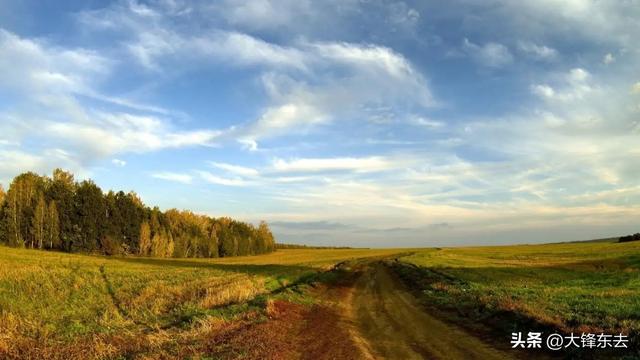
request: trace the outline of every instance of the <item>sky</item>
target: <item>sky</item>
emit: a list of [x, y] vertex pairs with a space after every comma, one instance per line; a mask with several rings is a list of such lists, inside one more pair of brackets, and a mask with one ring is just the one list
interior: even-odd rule
[[482, 245], [547, 242], [616, 236], [640, 231], [640, 5], [640, 1], [542, 0], [472, 0], [432, 1], [328, 0], [114, 1], [0, 0], [0, 181], [6, 190], [12, 178], [25, 170], [48, 175], [57, 166], [72, 171], [78, 179], [91, 178], [105, 190], [135, 190], [148, 205], [191, 210], [213, 216], [228, 216], [252, 222], [267, 220], [280, 242], [320, 245], [391, 247]]

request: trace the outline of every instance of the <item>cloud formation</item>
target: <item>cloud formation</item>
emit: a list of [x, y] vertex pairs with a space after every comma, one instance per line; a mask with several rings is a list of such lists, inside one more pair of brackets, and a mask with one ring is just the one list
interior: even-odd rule
[[395, 166], [391, 162], [383, 157], [375, 157], [357, 158], [313, 158], [286, 160], [276, 159], [273, 163], [273, 169], [280, 172], [313, 172], [344, 171], [367, 172], [375, 171], [387, 170]]
[[192, 178], [189, 174], [185, 174], [168, 172], [158, 172], [160, 173], [155, 173], [151, 175], [153, 178], [170, 181], [186, 184], [190, 184], [192, 182]]
[[[441, 242], [533, 241], [538, 233], [547, 241], [628, 231], [639, 215], [638, 171], [640, 120], [637, 38], [640, 34], [640, 8], [632, 2], [572, 1], [548, 0], [529, 2], [490, 0], [482, 3], [421, 1], [230, 1], [172, 1], [114, 1], [69, 13], [41, 14], [14, 7], [16, 20], [0, 31], [0, 179], [4, 183], [21, 171], [47, 172], [61, 166], [104, 182], [142, 189], [144, 196], [168, 207], [178, 206], [156, 187], [174, 190], [182, 204], [206, 213], [278, 221], [278, 235], [324, 242], [348, 241], [361, 245], [389, 245], [389, 233], [402, 245], [423, 245]], [[37, 31], [20, 25], [22, 21], [40, 24]], [[71, 17], [77, 21], [61, 27], [58, 21]]]
[[493, 68], [499, 68], [509, 64], [513, 61], [513, 56], [506, 46], [502, 44], [493, 42], [489, 42], [483, 45], [478, 45], [465, 38], [463, 41], [462, 50], [479, 63], [485, 66]]

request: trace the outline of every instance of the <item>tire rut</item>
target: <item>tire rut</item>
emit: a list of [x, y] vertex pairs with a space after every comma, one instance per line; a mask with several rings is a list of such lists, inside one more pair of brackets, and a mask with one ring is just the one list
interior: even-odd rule
[[115, 292], [111, 283], [106, 274], [104, 264], [99, 266], [99, 271], [104, 282], [108, 293], [112, 302], [120, 316], [128, 319], [129, 317], [126, 311], [121, 305], [120, 301], [116, 298]]
[[390, 274], [388, 269], [382, 263], [366, 264], [360, 279], [355, 284], [352, 306], [356, 317], [355, 321], [363, 339], [367, 341], [376, 358], [391, 359], [511, 359], [509, 355], [490, 346], [474, 335], [467, 332], [463, 329], [444, 322], [426, 313], [410, 292]]

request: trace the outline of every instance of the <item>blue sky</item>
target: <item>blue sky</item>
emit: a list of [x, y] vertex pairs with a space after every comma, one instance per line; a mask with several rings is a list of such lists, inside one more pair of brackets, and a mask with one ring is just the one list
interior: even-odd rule
[[135, 189], [148, 204], [189, 209], [214, 216], [228, 215], [248, 221], [268, 220], [279, 241], [322, 245], [383, 246], [418, 246], [541, 242], [613, 236], [638, 231], [640, 210], [640, 52], [640, 1], [540, 0], [536, 1], [472, 0], [399, 2], [370, 0], [274, 1], [9, 1], [0, 5], [0, 182], [6, 188], [14, 175], [29, 170], [44, 174], [59, 166], [96, 181], [104, 189]]

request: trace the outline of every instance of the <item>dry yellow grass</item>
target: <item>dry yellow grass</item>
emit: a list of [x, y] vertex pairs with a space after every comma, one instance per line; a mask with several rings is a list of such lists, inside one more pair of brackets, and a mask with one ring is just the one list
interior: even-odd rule
[[338, 249], [303, 249], [281, 250], [271, 254], [258, 256], [214, 259], [160, 259], [129, 257], [121, 258], [82, 255], [9, 248], [0, 246], [0, 356], [35, 357], [56, 358], [59, 353], [61, 357], [106, 358], [122, 355], [133, 345], [118, 344], [118, 340], [131, 343], [152, 353], [173, 343], [178, 338], [188, 337], [217, 326], [226, 318], [241, 316], [252, 308], [247, 301], [293, 283], [348, 259], [386, 255], [399, 252], [394, 250]]

